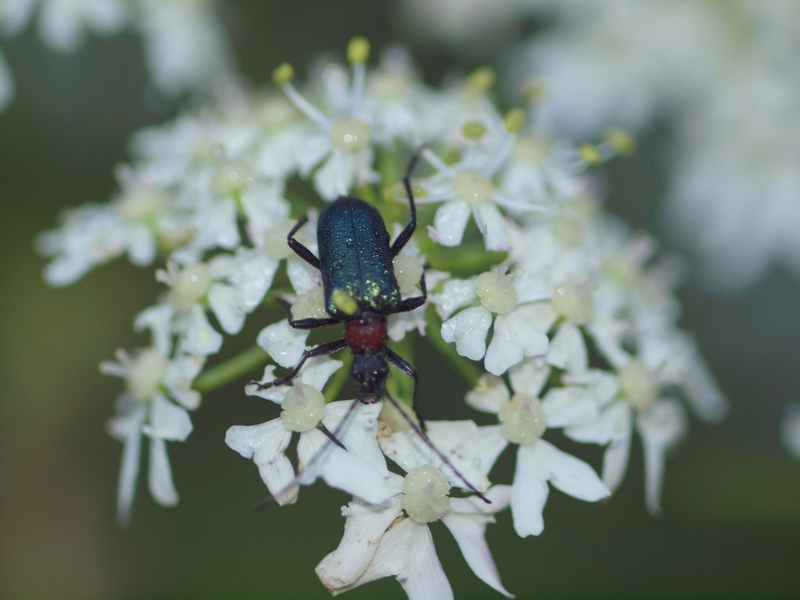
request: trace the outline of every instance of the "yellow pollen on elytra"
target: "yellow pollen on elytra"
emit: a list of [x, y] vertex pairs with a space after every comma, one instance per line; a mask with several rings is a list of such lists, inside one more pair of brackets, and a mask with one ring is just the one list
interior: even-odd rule
[[430, 465], [424, 465], [408, 472], [403, 483], [403, 492], [402, 507], [411, 519], [419, 523], [429, 523], [440, 519], [450, 509], [449, 494], [450, 485], [443, 473], [438, 469]]
[[337, 289], [332, 292], [331, 297], [337, 309], [346, 315], [354, 315], [358, 310], [358, 304], [347, 292], [341, 289]]
[[511, 281], [511, 277], [494, 271], [488, 271], [478, 276], [475, 281], [474, 286], [474, 290], [476, 294], [480, 299], [482, 305], [493, 313], [500, 314], [504, 314], [510, 312], [518, 306], [519, 302], [517, 293]]
[[511, 400], [503, 404], [499, 411], [498, 416], [503, 434], [510, 441], [517, 444], [529, 444], [539, 440], [546, 428], [546, 417], [541, 405], [541, 401], [537, 398], [523, 393], [513, 395]]
[[372, 127], [367, 123], [359, 119], [351, 118], [336, 122], [331, 128], [330, 133], [330, 141], [337, 149], [353, 152], [360, 150], [367, 146], [371, 142], [372, 134]]

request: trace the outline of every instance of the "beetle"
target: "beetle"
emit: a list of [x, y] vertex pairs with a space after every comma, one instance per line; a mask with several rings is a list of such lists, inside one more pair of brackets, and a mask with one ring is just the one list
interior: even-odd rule
[[[356, 399], [334, 432], [330, 433], [331, 441], [343, 447], [337, 437], [350, 413], [358, 403], [371, 404], [386, 398], [397, 408], [412, 428], [454, 473], [485, 503], [492, 502], [468, 481], [452, 463], [428, 438], [418, 402], [418, 375], [408, 362], [385, 345], [388, 338], [387, 319], [389, 315], [415, 310], [427, 301], [427, 289], [424, 271], [419, 282], [421, 296], [402, 299], [393, 266], [393, 260], [411, 239], [417, 224], [416, 208], [410, 178], [419, 156], [418, 152], [411, 157], [403, 179], [403, 185], [409, 200], [411, 219], [392, 244], [382, 218], [377, 209], [363, 200], [352, 196], [340, 196], [321, 212], [317, 228], [318, 256], [293, 237], [307, 221], [307, 216], [301, 217], [287, 235], [287, 244], [300, 258], [321, 271], [325, 308], [330, 318], [293, 319], [289, 310], [289, 325], [296, 329], [314, 329], [340, 323], [345, 325], [345, 337], [308, 350], [289, 374], [268, 383], [250, 382], [260, 390], [289, 383], [296, 377], [307, 359], [327, 355], [349, 347], [353, 355], [351, 374], [358, 387]], [[414, 380], [412, 408], [420, 424], [415, 423], [385, 389], [385, 382], [389, 374], [389, 362]], [[305, 465], [306, 469], [321, 457], [321, 451]], [[287, 488], [300, 482], [299, 474]], [[258, 509], [272, 503], [268, 501]]]
[[411, 219], [391, 245], [383, 219], [377, 209], [363, 200], [352, 196], [341, 196], [325, 208], [318, 219], [317, 234], [319, 257], [293, 237], [308, 220], [306, 215], [300, 218], [287, 235], [287, 244], [298, 256], [321, 272], [325, 306], [329, 318], [310, 318], [294, 320], [289, 314], [289, 325], [296, 329], [314, 329], [340, 323], [345, 327], [345, 337], [319, 346], [307, 351], [290, 374], [265, 384], [255, 382], [260, 390], [289, 383], [297, 376], [306, 360], [314, 357], [332, 354], [349, 346], [353, 356], [351, 375], [358, 385], [357, 400], [363, 403], [374, 403], [388, 396], [385, 389], [390, 363], [414, 380], [412, 407], [424, 431], [425, 426], [419, 409], [417, 372], [410, 364], [387, 346], [387, 319], [389, 315], [415, 310], [427, 301], [427, 289], [424, 271], [419, 282], [421, 296], [402, 299], [393, 266], [393, 260], [411, 239], [417, 224], [416, 210], [410, 178], [419, 156], [417, 152], [409, 161], [403, 183], [409, 200]]

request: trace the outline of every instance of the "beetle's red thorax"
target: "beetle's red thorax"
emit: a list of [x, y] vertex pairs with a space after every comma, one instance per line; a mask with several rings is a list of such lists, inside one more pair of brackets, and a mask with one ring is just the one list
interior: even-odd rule
[[388, 338], [386, 322], [384, 317], [377, 315], [372, 315], [366, 314], [347, 322], [345, 328], [345, 339], [348, 346], [353, 352], [362, 352], [382, 350]]

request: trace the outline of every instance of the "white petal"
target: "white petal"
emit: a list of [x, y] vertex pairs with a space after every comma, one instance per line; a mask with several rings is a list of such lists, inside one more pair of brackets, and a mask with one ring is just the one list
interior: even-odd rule
[[482, 359], [486, 351], [485, 339], [492, 321], [489, 311], [482, 307], [472, 307], [464, 310], [442, 324], [441, 333], [444, 340], [450, 343], [456, 342], [456, 350], [460, 355], [476, 361]]
[[667, 398], [659, 401], [648, 411], [637, 416], [637, 428], [642, 439], [644, 450], [646, 485], [646, 497], [648, 509], [652, 514], [657, 515], [661, 513], [660, 500], [666, 452], [683, 438], [688, 428], [688, 419], [685, 411], [679, 402], [671, 398]]
[[550, 481], [553, 486], [565, 493], [581, 500], [593, 502], [609, 496], [611, 492], [596, 473], [592, 467], [585, 462], [556, 448], [544, 440], [540, 440], [535, 444], [537, 452], [547, 452], [546, 462], [550, 470]]
[[178, 495], [173, 482], [169, 460], [167, 455], [165, 442], [161, 439], [157, 438], [151, 438], [149, 463], [148, 482], [151, 495], [158, 503], [164, 506], [175, 506], [178, 502]]
[[[331, 591], [350, 585], [362, 575], [369, 565], [376, 551], [380, 540], [389, 526], [401, 512], [400, 499], [399, 494], [394, 501], [385, 507], [373, 507], [355, 499], [342, 509], [342, 514], [346, 519], [344, 535], [337, 549], [326, 556], [317, 566], [315, 571], [326, 588]], [[402, 485], [402, 478], [395, 476], [399, 480], [398, 491]]]
[[289, 325], [288, 320], [284, 319], [261, 330], [257, 337], [257, 344], [261, 347], [281, 366], [288, 368], [298, 364], [305, 351], [305, 343], [310, 331], [294, 329]]
[[541, 390], [547, 381], [551, 372], [551, 368], [543, 361], [541, 357], [533, 357], [515, 365], [509, 371], [509, 377], [514, 391], [518, 393], [526, 393], [534, 397], [538, 397]]
[[[443, 320], [447, 320], [454, 311], [473, 302], [477, 297], [474, 288], [474, 279], [447, 279], [443, 284], [441, 294], [429, 294], [429, 301], [435, 304], [437, 312]], [[428, 285], [430, 289], [433, 285], [429, 278]]]
[[507, 231], [507, 220], [502, 215], [495, 204], [490, 201], [485, 201], [477, 204], [474, 208], [473, 214], [477, 225], [484, 237], [485, 245], [487, 250], [504, 251], [510, 249], [510, 242]]
[[467, 393], [465, 400], [468, 405], [477, 410], [493, 414], [497, 414], [502, 406], [510, 399], [508, 390], [504, 381], [498, 377], [486, 374], [479, 379], [477, 387]]
[[279, 418], [262, 424], [253, 426], [232, 426], [227, 431], [225, 441], [228, 446], [246, 458], [253, 460], [258, 467], [260, 475], [269, 490], [280, 504], [292, 503], [296, 500], [298, 491], [296, 486], [289, 490], [285, 489], [292, 481], [294, 477], [294, 470], [291, 463], [284, 453], [291, 439], [291, 432], [283, 426], [282, 420]]
[[204, 355], [209, 355], [218, 352], [221, 347], [223, 340], [223, 336], [212, 328], [207, 318], [203, 309], [198, 305], [194, 305], [191, 309], [183, 340], [183, 351], [193, 354]]
[[453, 598], [453, 592], [438, 559], [430, 532], [428, 527], [417, 523], [408, 518], [388, 530], [381, 539], [372, 561], [361, 577], [351, 586], [336, 590], [337, 593], [388, 576], [396, 576], [408, 596], [409, 600], [449, 600]]
[[338, 446], [320, 430], [314, 429], [301, 434], [297, 447], [299, 475], [302, 485], [308, 485], [320, 476], [330, 486], [347, 492], [373, 505], [380, 505], [389, 500], [396, 491], [389, 486], [389, 473], [385, 466], [364, 460]]
[[549, 343], [547, 335], [525, 319], [524, 314], [515, 310], [509, 313], [496, 316], [492, 338], [486, 353], [485, 363], [486, 370], [495, 375], [502, 375], [508, 368], [521, 361], [525, 357], [545, 354]]
[[229, 334], [235, 334], [240, 331], [244, 323], [246, 314], [243, 308], [240, 296], [237, 290], [230, 285], [218, 283], [215, 283], [210, 286], [207, 296], [208, 301], [211, 308], [224, 331]]
[[123, 442], [123, 451], [118, 481], [117, 521], [121, 524], [129, 523], [131, 509], [135, 494], [136, 482], [138, 475], [141, 456], [141, 429], [146, 416], [147, 408], [145, 404], [136, 404], [133, 411], [128, 414], [116, 416], [108, 422], [108, 430], [111, 435]]
[[320, 277], [319, 271], [298, 256], [293, 254], [287, 260], [286, 267], [288, 276], [293, 288], [297, 294], [302, 294], [311, 290], [318, 285], [318, 280]]
[[[374, 463], [378, 467], [386, 468], [386, 463], [377, 441], [377, 437], [379, 426], [378, 419], [382, 406], [382, 402], [363, 404], [356, 400], [332, 402], [325, 406], [325, 413], [322, 422], [351, 453], [368, 462]], [[349, 410], [353, 403], [360, 404], [354, 407], [348, 421], [338, 434], [334, 433]]]
[[561, 369], [573, 373], [585, 371], [588, 366], [588, 356], [586, 346], [580, 330], [573, 323], [563, 322], [550, 343], [546, 359], [548, 363]]
[[184, 441], [193, 429], [190, 416], [185, 409], [172, 403], [160, 394], [156, 394], [150, 405], [149, 423], [143, 427], [144, 433], [152, 438], [176, 441]]
[[515, 532], [521, 537], [540, 534], [544, 527], [542, 512], [549, 493], [547, 482], [550, 474], [546, 464], [542, 462], [543, 457], [537, 454], [535, 448], [543, 441], [540, 440], [532, 444], [519, 446], [512, 489], [511, 506]]
[[561, 388], [551, 388], [542, 401], [542, 408], [546, 415], [548, 428], [569, 427], [591, 424], [597, 421], [600, 415], [598, 403], [594, 396], [584, 388], [574, 387], [565, 387]]
[[455, 538], [466, 561], [476, 576], [492, 588], [508, 597], [514, 597], [502, 585], [498, 571], [487, 544], [485, 537], [486, 524], [495, 522], [493, 516], [478, 514], [460, 514], [452, 510], [443, 516], [442, 520]]
[[202, 368], [205, 361], [205, 357], [199, 356], [182, 356], [169, 363], [163, 382], [169, 391], [171, 396], [183, 406], [188, 409], [193, 410], [199, 406], [201, 398], [201, 394], [191, 388], [191, 384]]
[[4, 111], [10, 102], [14, 94], [14, 83], [10, 71], [2, 54], [0, 52], [0, 112]]
[[604, 407], [616, 397], [619, 391], [619, 386], [617, 376], [612, 373], [597, 369], [589, 369], [580, 373], [572, 373], [564, 374], [563, 378], [564, 384], [584, 385], [596, 397], [601, 407]]
[[161, 357], [169, 357], [172, 347], [172, 319], [175, 313], [175, 308], [171, 305], [166, 303], [153, 306], [146, 309], [138, 314], [134, 322], [134, 330], [138, 332], [146, 328], [150, 329], [153, 341], [151, 342]]
[[431, 239], [444, 246], [453, 247], [457, 246], [461, 243], [466, 226], [471, 212], [469, 204], [463, 200], [452, 200], [445, 203], [437, 209], [434, 219], [434, 226], [428, 228], [428, 233]]
[[695, 350], [691, 355], [689, 368], [682, 386], [686, 393], [686, 397], [690, 407], [699, 419], [710, 422], [717, 422], [723, 419], [727, 415], [729, 408], [727, 400], [717, 384], [710, 370], [699, 352]]

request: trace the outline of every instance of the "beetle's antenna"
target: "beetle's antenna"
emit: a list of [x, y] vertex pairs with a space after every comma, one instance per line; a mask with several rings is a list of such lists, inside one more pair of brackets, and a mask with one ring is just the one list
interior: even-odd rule
[[253, 508], [254, 511], [259, 512], [264, 510], [278, 503], [278, 498], [282, 498], [299, 486], [301, 481], [306, 474], [321, 458], [329, 449], [334, 444], [346, 450], [345, 446], [337, 439], [348, 422], [355, 408], [359, 402], [356, 398], [352, 403], [332, 433], [320, 423], [323, 432], [328, 439], [323, 445], [302, 468], [292, 480], [277, 493], [272, 495], [264, 501]]
[[466, 486], [470, 490], [486, 503], [491, 505], [491, 501], [472, 484], [453, 464], [441, 450], [439, 450], [417, 423], [412, 420], [405, 411], [404, 407], [386, 391], [384, 390], [385, 396], [400, 413], [414, 431], [424, 442], [455, 474]]

